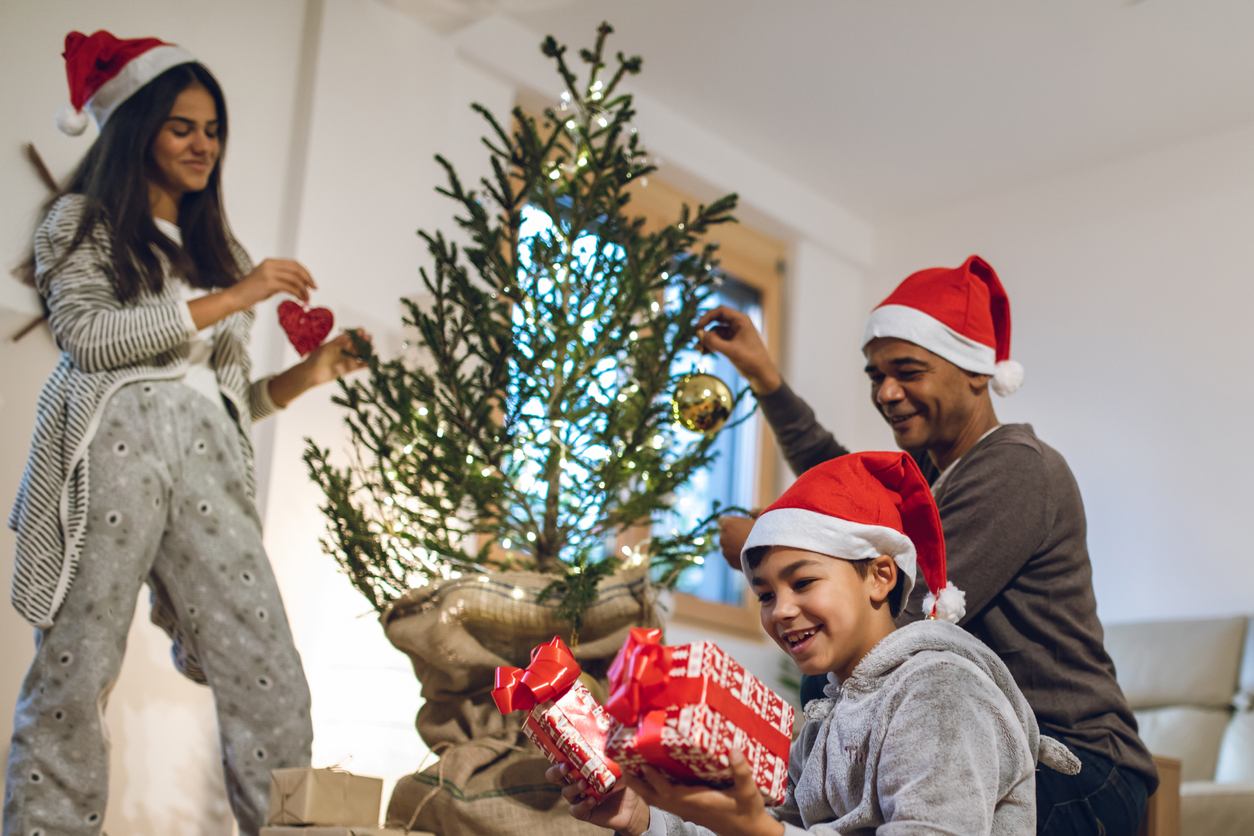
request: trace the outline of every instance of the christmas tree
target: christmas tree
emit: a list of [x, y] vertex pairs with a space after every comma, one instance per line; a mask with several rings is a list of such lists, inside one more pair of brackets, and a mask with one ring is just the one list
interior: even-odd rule
[[654, 579], [665, 586], [713, 547], [714, 515], [687, 531], [657, 531], [637, 550], [616, 545], [616, 536], [666, 515], [675, 490], [711, 461], [711, 439], [675, 427], [668, 398], [682, 371], [679, 358], [695, 344], [700, 306], [718, 283], [716, 245], [703, 239], [713, 226], [731, 221], [736, 195], [680, 212], [672, 224], [651, 232], [631, 212], [631, 194], [654, 169], [633, 125], [633, 98], [619, 90], [623, 78], [640, 72], [641, 58], [618, 55], [612, 69], [603, 51], [612, 27], [602, 23], [594, 48], [580, 50], [582, 77], [567, 62], [566, 49], [549, 36], [541, 45], [565, 84], [560, 103], [537, 120], [516, 108], [508, 126], [476, 104], [487, 125], [492, 174], [468, 189], [445, 158], [436, 157], [448, 180], [438, 191], [455, 202], [462, 247], [441, 233], [420, 232], [432, 263], [420, 271], [426, 300], [403, 300], [422, 361], [381, 359], [359, 341], [369, 372], [342, 383], [334, 402], [344, 407], [353, 445], [347, 466], [335, 466], [329, 452], [307, 439], [306, 464], [325, 493], [329, 533], [322, 545], [379, 611], [409, 588], [464, 573], [526, 568], [555, 576], [540, 598], [554, 600], [557, 614], [577, 634], [585, 608], [595, 601], [597, 582], [623, 563], [648, 561]]

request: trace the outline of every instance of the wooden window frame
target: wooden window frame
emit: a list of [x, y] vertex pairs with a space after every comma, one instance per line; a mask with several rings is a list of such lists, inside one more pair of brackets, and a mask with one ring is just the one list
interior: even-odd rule
[[[762, 314], [762, 336], [772, 357], [778, 357], [781, 326], [782, 268], [787, 250], [785, 244], [741, 223], [715, 226], [707, 238], [718, 242], [720, 266], [730, 275], [758, 292]], [[743, 600], [737, 605], [710, 601], [688, 593], [674, 592], [670, 618], [677, 622], [761, 641], [766, 637], [760, 625], [757, 600], [747, 588]], [[647, 185], [633, 188], [631, 201], [625, 208], [626, 214], [646, 218], [646, 229], [655, 229], [678, 218], [681, 206], [686, 203], [694, 210], [700, 201], [652, 174]], [[772, 431], [760, 415], [757, 422], [756, 473], [753, 507], [760, 508], [774, 499], [778, 450]], [[642, 532], [631, 539], [642, 540], [647, 534]]]

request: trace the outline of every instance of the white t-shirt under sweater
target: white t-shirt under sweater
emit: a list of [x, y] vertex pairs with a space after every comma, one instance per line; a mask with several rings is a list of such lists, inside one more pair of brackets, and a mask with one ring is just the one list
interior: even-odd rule
[[[950, 473], [954, 470], [956, 466], [963, 458], [959, 457], [948, 465], [938, 476], [931, 486], [931, 491], [934, 497], [938, 497], [940, 490]], [[979, 437], [975, 443], [978, 443], [1003, 425], [997, 424]]]
[[[190, 335], [189, 342], [190, 349], [188, 370], [180, 380], [186, 385], [198, 391], [222, 409], [226, 409], [219, 387], [216, 374], [210, 362], [213, 348], [214, 325], [197, 331], [189, 307], [185, 304], [182, 310], [184, 321]], [[153, 218], [158, 229], [177, 244], [182, 245], [181, 230], [175, 224], [160, 218]], [[177, 279], [184, 303], [205, 295], [211, 291], [190, 286], [185, 280]]]

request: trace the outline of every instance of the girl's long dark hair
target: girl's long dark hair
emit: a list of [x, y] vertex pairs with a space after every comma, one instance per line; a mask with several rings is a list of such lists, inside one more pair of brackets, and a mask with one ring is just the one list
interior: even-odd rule
[[[169, 68], [119, 105], [64, 186], [44, 206], [44, 215], [65, 194], [82, 194], [87, 204], [66, 256], [80, 246], [98, 224], [103, 224], [111, 240], [114, 263], [111, 277], [117, 297], [124, 303], [134, 299], [143, 289], [158, 294], [163, 288], [163, 273], [154, 246], [166, 256], [174, 273], [196, 288], [228, 287], [240, 278], [221, 199], [221, 172], [227, 137], [227, 112], [221, 88], [207, 68], [195, 62]], [[183, 194], [178, 217], [183, 243], [180, 247], [158, 230], [152, 217], [148, 182], [156, 174], [151, 149], [180, 92], [199, 82], [215, 99], [221, 153], [204, 190]], [[33, 248], [16, 273], [23, 282], [35, 286], [35, 259]], [[65, 260], [64, 256], [51, 269], [58, 269]]]

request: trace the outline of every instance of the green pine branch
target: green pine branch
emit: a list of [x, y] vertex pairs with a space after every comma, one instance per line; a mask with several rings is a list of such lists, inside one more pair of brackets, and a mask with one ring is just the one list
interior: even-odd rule
[[[611, 72], [603, 48], [612, 28], [601, 25], [594, 48], [581, 50], [582, 75], [566, 62], [566, 49], [550, 37], [541, 46], [566, 86], [561, 105], [535, 119], [515, 108], [508, 128], [479, 104], [473, 107], [487, 122], [491, 173], [469, 188], [444, 157], [437, 157], [447, 182], [437, 190], [455, 204], [460, 246], [440, 232], [419, 232], [430, 262], [418, 272], [426, 294], [422, 304], [405, 299], [405, 317], [424, 362], [382, 359], [359, 340], [368, 373], [341, 382], [335, 402], [343, 408], [352, 447], [346, 464], [308, 439], [305, 463], [325, 494], [329, 526], [323, 545], [374, 607], [381, 609], [408, 589], [445, 576], [502, 567], [530, 568], [556, 576], [541, 598], [556, 600], [557, 614], [577, 632], [599, 581], [623, 562], [612, 546], [616, 533], [650, 523], [669, 510], [674, 492], [711, 461], [711, 438], [687, 435], [671, 423], [669, 396], [680, 374], [678, 359], [695, 344], [699, 315], [718, 278], [717, 246], [703, 241], [715, 226], [734, 221], [735, 194], [680, 213], [673, 223], [650, 233], [631, 208], [631, 190], [655, 169], [633, 126], [633, 97], [618, 90], [624, 76], [640, 72], [641, 60], [617, 55]], [[688, 532], [654, 532], [643, 553], [659, 582], [667, 585], [712, 546], [717, 522], [712, 516]], [[523, 238], [524, 212], [542, 211], [553, 224], [547, 232]]]

